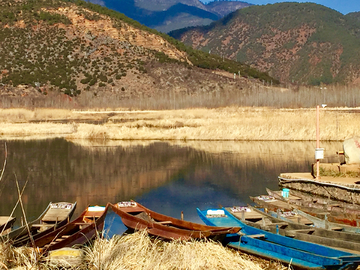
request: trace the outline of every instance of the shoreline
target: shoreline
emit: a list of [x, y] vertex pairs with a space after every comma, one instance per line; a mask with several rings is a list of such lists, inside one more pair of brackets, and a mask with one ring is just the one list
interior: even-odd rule
[[[316, 141], [316, 113], [314, 108], [304, 109], [278, 109], [254, 107], [226, 107], [224, 108], [210, 109], [200, 108], [196, 109], [152, 111], [107, 110], [91, 110], [83, 111], [56, 109], [37, 109], [33, 110], [21, 109], [0, 109], [0, 139], [4, 140], [19, 139], [42, 139], [60, 137], [69, 140], [79, 139], [96, 140], [149, 140], [172, 141]], [[360, 115], [358, 109], [340, 108], [325, 108], [320, 111], [320, 140], [325, 141], [341, 141], [356, 135], [360, 121]]]

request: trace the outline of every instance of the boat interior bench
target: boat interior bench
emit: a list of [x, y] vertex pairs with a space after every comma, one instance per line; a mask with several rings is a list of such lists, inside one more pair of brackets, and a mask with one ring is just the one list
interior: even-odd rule
[[287, 227], [289, 224], [285, 222], [281, 222], [277, 223], [270, 223], [265, 225], [268, 226], [279, 226], [280, 228], [285, 227]]
[[296, 236], [296, 233], [302, 233], [311, 234], [316, 230], [314, 229], [300, 229], [298, 230], [290, 230], [286, 231], [285, 236], [289, 237], [293, 237], [292, 238]]
[[251, 238], [265, 238], [265, 234], [255, 234], [251, 235], [245, 235]]
[[55, 223], [57, 223], [67, 218], [68, 218], [70, 210], [68, 209], [50, 209], [41, 219], [42, 222]]
[[51, 227], [55, 225], [53, 224], [49, 224], [43, 223], [41, 224], [33, 224], [32, 227], [39, 228], [47, 227]]
[[79, 226], [80, 229], [82, 229], [91, 225], [91, 223], [81, 222], [73, 224], [76, 226]]
[[157, 223], [164, 225], [171, 224], [172, 224], [172, 221], [158, 221]]

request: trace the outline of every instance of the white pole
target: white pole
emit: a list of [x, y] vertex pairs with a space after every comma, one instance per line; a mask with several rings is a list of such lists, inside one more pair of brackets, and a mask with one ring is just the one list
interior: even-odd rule
[[[317, 105], [316, 110], [316, 148], [319, 149], [320, 147], [320, 120], [319, 105]], [[320, 179], [320, 161], [318, 158], [316, 161], [316, 179]]]

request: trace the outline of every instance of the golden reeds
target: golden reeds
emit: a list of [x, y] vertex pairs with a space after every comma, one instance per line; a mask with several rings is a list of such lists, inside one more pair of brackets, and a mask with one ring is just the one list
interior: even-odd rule
[[[64, 118], [60, 118], [59, 110], [55, 110], [53, 118], [48, 108], [43, 114], [34, 114], [32, 119], [22, 108], [18, 114], [12, 109], [13, 117], [6, 118], [11, 114], [5, 110], [0, 110], [0, 119], [3, 123], [0, 127], [0, 138], [7, 139], [15, 136], [20, 137], [30, 137], [36, 139], [36, 137], [65, 137], [70, 140], [77, 139], [85, 139], [106, 141], [107, 140], [209, 140], [235, 141], [250, 140], [270, 140], [307, 141], [316, 140], [316, 115], [315, 108], [305, 109], [284, 109], [237, 107], [225, 107], [227, 108], [208, 109], [165, 110], [159, 111], [88, 111], [79, 113], [79, 111], [64, 111]], [[360, 123], [360, 115], [347, 108], [327, 108], [320, 111], [320, 139], [324, 141], [341, 141], [357, 134]], [[37, 117], [41, 115], [46, 115], [47, 122], [43, 122]], [[54, 123], [51, 119], [61, 120], [66, 123]], [[32, 123], [35, 119], [39, 123]]]
[[[95, 243], [93, 247], [89, 248], [87, 253], [88, 267], [93, 270], [98, 269], [106, 269], [110, 270], [115, 269], [157, 269], [190, 269], [250, 269], [248, 270], [264, 269], [262, 266], [248, 259], [245, 259], [237, 253], [214, 242], [210, 241], [197, 241], [183, 242], [177, 241], [165, 242], [158, 240], [153, 240], [148, 237], [145, 232], [135, 232], [137, 233], [121, 237], [114, 237], [110, 240], [98, 239]], [[279, 268], [273, 269], [281, 269], [281, 264], [277, 264]]]
[[[164, 242], [160, 240], [150, 238], [146, 232], [136, 232], [136, 233], [123, 236], [115, 236], [109, 240], [99, 238], [95, 240], [94, 244], [83, 248], [85, 252], [82, 264], [71, 267], [67, 264], [67, 269], [115, 270], [122, 269], [137, 270], [135, 269], [150, 270], [187, 269], [191, 270], [216, 269], [228, 270], [231, 269], [237, 269], [250, 270], [271, 269], [275, 270], [286, 269], [283, 265], [275, 261], [270, 261], [245, 254], [240, 253], [234, 250], [224, 247], [220, 244], [212, 241], [191, 241], [187, 242], [177, 241]], [[37, 259], [38, 253], [32, 248], [26, 247], [14, 248], [8, 243], [0, 243], [0, 269], [61, 269], [61, 264], [52, 264], [48, 258], [44, 257]]]

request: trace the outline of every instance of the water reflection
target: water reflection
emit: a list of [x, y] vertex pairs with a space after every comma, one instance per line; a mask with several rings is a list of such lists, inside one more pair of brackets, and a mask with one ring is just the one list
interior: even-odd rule
[[[278, 189], [277, 176], [283, 172], [307, 172], [314, 161], [314, 142], [189, 142], [177, 143], [155, 142], [92, 142], [86, 141], [69, 142], [63, 139], [34, 141], [6, 141], [8, 152], [5, 172], [0, 185], [0, 215], [9, 215], [18, 198], [16, 182], [22, 187], [27, 183], [22, 199], [28, 219], [35, 219], [50, 201], [78, 201], [78, 208], [74, 216], [80, 213], [89, 204], [103, 205], [107, 203], [133, 199], [156, 211], [179, 218], [182, 210], [186, 219], [199, 222], [195, 209], [222, 205], [226, 206], [250, 203], [249, 195], [258, 195], [265, 192], [265, 188]], [[323, 143], [328, 160], [336, 161], [335, 151], [341, 150], [341, 143]], [[0, 164], [4, 164], [4, 140], [0, 145]], [[20, 209], [15, 209], [18, 220], [21, 215]]]

